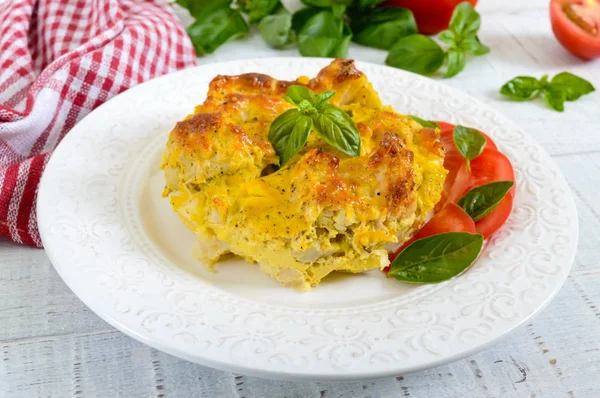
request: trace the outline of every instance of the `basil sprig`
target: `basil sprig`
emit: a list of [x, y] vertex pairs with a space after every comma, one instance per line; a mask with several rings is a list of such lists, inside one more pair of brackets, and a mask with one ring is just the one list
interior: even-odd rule
[[294, 85], [289, 87], [284, 98], [288, 102], [298, 107], [288, 110], [275, 118], [270, 127], [268, 138], [280, 159], [280, 165], [284, 165], [305, 146], [311, 130], [314, 129], [326, 143], [351, 156], [360, 156], [360, 137], [359, 132], [355, 124], [346, 112], [328, 103], [328, 101], [335, 93], [330, 91], [315, 95], [310, 89], [302, 86]]
[[441, 32], [437, 39], [449, 46], [446, 52], [435, 41], [423, 35], [418, 34], [405, 37], [399, 40], [390, 50], [386, 63], [391, 66], [422, 74], [430, 74], [438, 70], [446, 59], [447, 67], [445, 77], [452, 77], [461, 72], [465, 67], [468, 55], [478, 56], [489, 53], [490, 49], [481, 43], [477, 35], [481, 22], [480, 16], [470, 3], [462, 2], [455, 8], [449, 25], [449, 29]]
[[470, 215], [473, 221], [478, 221], [490, 213], [504, 198], [515, 183], [511, 181], [500, 181], [498, 182], [494, 182], [473, 188], [466, 193], [457, 203], [466, 213]]
[[353, 38], [355, 42], [363, 45], [387, 50], [391, 48], [397, 41], [403, 37], [417, 33], [417, 27], [415, 19], [412, 12], [408, 9], [397, 7], [381, 7], [369, 9], [360, 9], [352, 15], [351, 29], [356, 33]]
[[348, 27], [344, 23], [343, 15], [339, 16], [334, 14], [333, 10], [323, 10], [310, 17], [305, 23], [298, 33], [298, 49], [303, 56], [326, 57], [346, 57], [352, 34]]
[[485, 136], [475, 129], [469, 128], [459, 125], [457, 125], [453, 131], [453, 140], [458, 150], [466, 160], [467, 168], [470, 172], [470, 161], [474, 159], [481, 154], [486, 144], [486, 140]]
[[391, 264], [388, 275], [400, 281], [416, 283], [438, 283], [449, 279], [459, 274], [469, 267], [477, 258], [481, 250], [484, 240], [482, 234], [473, 234], [466, 232], [447, 232], [416, 240], [399, 254]]
[[295, 38], [295, 35], [292, 29], [292, 16], [283, 9], [276, 14], [263, 17], [258, 26], [259, 32], [265, 43], [274, 48], [280, 49], [285, 47], [288, 44], [293, 42]]
[[432, 121], [425, 120], [413, 115], [410, 115], [410, 118], [422, 125], [420, 126], [431, 128], [436, 128], [440, 129], [440, 126], [436, 123]]
[[563, 72], [558, 74], [548, 81], [548, 75], [545, 75], [540, 79], [528, 76], [519, 76], [505, 83], [500, 89], [500, 93], [516, 101], [524, 101], [533, 99], [542, 94], [550, 107], [555, 110], [560, 112], [564, 111], [564, 101], [575, 101], [583, 95], [589, 94], [595, 90], [594, 86], [588, 81], [582, 78], [568, 72]]

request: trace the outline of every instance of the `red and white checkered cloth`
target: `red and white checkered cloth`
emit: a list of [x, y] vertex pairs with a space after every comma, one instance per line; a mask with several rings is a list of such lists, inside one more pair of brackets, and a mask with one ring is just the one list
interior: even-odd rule
[[139, 83], [157, 76], [195, 64], [196, 58], [192, 45], [166, 0], [147, 1], [139, 0], [9, 0], [5, 2], [0, 1], [0, 234], [20, 243], [42, 247], [37, 226], [35, 206], [38, 185], [42, 171], [52, 151], [68, 131], [89, 112], [111, 97]]

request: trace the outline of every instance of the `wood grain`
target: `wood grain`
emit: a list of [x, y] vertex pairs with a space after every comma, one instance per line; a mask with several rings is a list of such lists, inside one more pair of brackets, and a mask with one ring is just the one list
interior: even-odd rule
[[[478, 5], [483, 17], [481, 40], [493, 49], [489, 55], [470, 60], [464, 72], [445, 83], [462, 89], [490, 104], [516, 122], [536, 138], [554, 158], [572, 188], [579, 212], [580, 230], [579, 246], [574, 268], [565, 285], [552, 302], [539, 316], [497, 344], [478, 354], [437, 368], [387, 379], [342, 383], [273, 381], [222, 372], [190, 363], [152, 349], [120, 333], [100, 319], [73, 295], [53, 269], [43, 251], [21, 247], [0, 239], [0, 397], [242, 397], [566, 397], [600, 397], [600, 383], [597, 376], [600, 369], [600, 221], [600, 101], [598, 92], [584, 97], [575, 103], [568, 103], [564, 113], [553, 112], [541, 101], [518, 103], [505, 100], [496, 92], [504, 82], [517, 75], [553, 74], [566, 70], [587, 78], [600, 88], [600, 61], [585, 63], [567, 54], [553, 38], [548, 18], [547, 1], [481, 1]], [[214, 55], [200, 59], [200, 63], [243, 58], [271, 56], [297, 56], [297, 50], [276, 51], [266, 47], [257, 34], [240, 41], [228, 43]], [[350, 55], [361, 60], [381, 63], [386, 58], [383, 51], [353, 46]], [[189, 17], [180, 9], [179, 13], [189, 24]]]

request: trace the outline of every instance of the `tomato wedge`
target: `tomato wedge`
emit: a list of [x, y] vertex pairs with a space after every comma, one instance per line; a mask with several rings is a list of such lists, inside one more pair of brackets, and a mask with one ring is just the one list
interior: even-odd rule
[[550, 13], [552, 27], [555, 37], [565, 49], [574, 55], [583, 59], [591, 59], [600, 57], [600, 0], [551, 0]]
[[389, 255], [390, 263], [399, 253], [416, 240], [441, 233], [450, 232], [463, 232], [476, 233], [476, 225], [468, 214], [460, 207], [453, 203], [448, 203], [444, 208], [433, 216], [411, 239], [406, 242], [397, 250]]
[[513, 202], [513, 194], [509, 192], [497, 206], [486, 216], [475, 223], [477, 233], [483, 234], [485, 240], [488, 238], [494, 233], [503, 225], [508, 218], [512, 210]]
[[[482, 153], [470, 162], [471, 171], [467, 170], [466, 163], [463, 163], [457, 173], [455, 181], [449, 191], [447, 199], [452, 202], [456, 203], [461, 198], [472, 188], [493, 182], [504, 181], [515, 181], [514, 171], [510, 160], [500, 152], [492, 149], [485, 149]], [[510, 191], [514, 197], [515, 186]]]

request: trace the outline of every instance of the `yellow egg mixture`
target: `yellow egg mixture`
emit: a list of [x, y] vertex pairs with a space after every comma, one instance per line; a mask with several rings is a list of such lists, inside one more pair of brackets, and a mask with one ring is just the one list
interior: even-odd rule
[[[171, 131], [162, 162], [166, 180], [164, 196], [169, 196], [173, 208], [197, 237], [196, 258], [211, 270], [222, 255], [232, 253], [242, 257], [287, 286], [307, 292], [334, 270], [355, 273], [387, 266], [389, 262], [385, 245], [406, 241], [419, 229], [440, 198], [446, 173], [443, 164], [444, 153], [437, 130], [423, 127], [409, 117], [395, 113], [390, 107], [383, 106], [376, 91], [351, 60], [337, 59], [312, 79], [302, 77], [295, 81], [279, 81], [269, 76], [253, 73], [236, 76], [216, 76], [210, 84], [207, 99]], [[332, 90], [336, 92], [329, 102], [349, 112], [357, 126], [361, 136], [361, 157], [351, 157], [326, 144], [316, 133], [312, 133], [306, 146], [291, 160], [278, 170], [279, 160], [268, 140], [269, 125], [280, 114], [293, 106], [282, 99], [287, 89], [292, 84], [307, 86], [316, 93]]]

